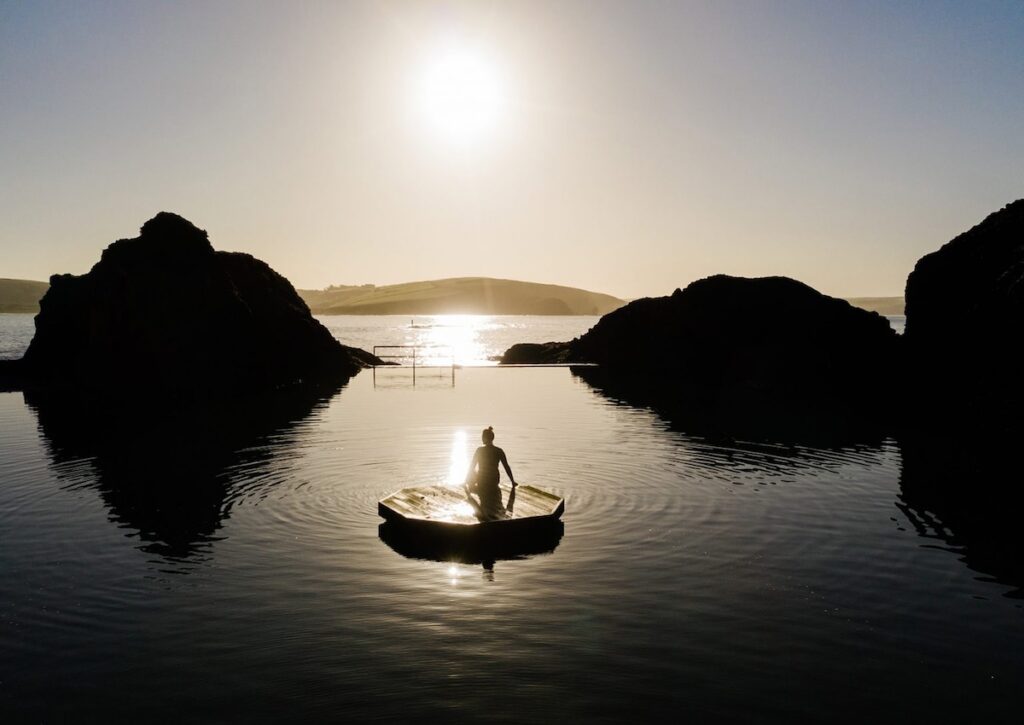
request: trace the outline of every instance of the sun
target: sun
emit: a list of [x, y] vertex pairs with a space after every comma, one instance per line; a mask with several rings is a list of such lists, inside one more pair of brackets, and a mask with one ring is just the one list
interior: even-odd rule
[[485, 54], [469, 46], [448, 46], [436, 50], [421, 67], [417, 101], [423, 119], [432, 132], [449, 143], [461, 146], [476, 145], [493, 136], [505, 115], [506, 103], [503, 80], [494, 64]]

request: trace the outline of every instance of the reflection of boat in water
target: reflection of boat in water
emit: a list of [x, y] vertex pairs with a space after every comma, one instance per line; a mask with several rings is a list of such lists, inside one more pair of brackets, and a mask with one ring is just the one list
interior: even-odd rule
[[380, 539], [396, 552], [407, 558], [467, 564], [481, 564], [490, 569], [496, 561], [518, 559], [553, 552], [558, 545], [564, 532], [564, 524], [556, 519], [538, 527], [528, 536], [495, 536], [492, 530], [475, 530], [467, 534], [446, 535], [403, 526], [394, 522], [386, 522], [380, 525], [378, 531]]
[[462, 488], [446, 486], [426, 486], [403, 489], [381, 500], [377, 511], [387, 521], [379, 527], [380, 538], [398, 553], [410, 558], [492, 565], [495, 560], [519, 558], [554, 551], [565, 530], [560, 518], [564, 510], [564, 501], [556, 495], [533, 486], [522, 485], [513, 490], [502, 486], [504, 503], [487, 510]]

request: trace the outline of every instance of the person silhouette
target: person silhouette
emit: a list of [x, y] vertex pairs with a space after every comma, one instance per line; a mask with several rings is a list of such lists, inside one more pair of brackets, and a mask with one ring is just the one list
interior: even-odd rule
[[492, 427], [488, 426], [481, 433], [483, 445], [477, 448], [470, 464], [465, 485], [467, 492], [476, 492], [480, 502], [480, 509], [484, 516], [490, 517], [504, 512], [499, 485], [499, 463], [503, 466], [513, 488], [517, 486], [505, 453], [502, 449], [493, 445], [495, 435]]

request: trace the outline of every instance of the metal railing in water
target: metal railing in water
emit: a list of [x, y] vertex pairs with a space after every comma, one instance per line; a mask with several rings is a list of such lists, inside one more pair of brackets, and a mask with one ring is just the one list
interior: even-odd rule
[[[439, 368], [450, 367], [451, 371], [451, 385], [455, 386], [455, 374], [456, 364], [453, 350], [449, 347], [439, 346], [404, 345], [373, 345], [373, 355], [382, 360], [411, 360], [411, 364], [393, 363], [383, 366], [388, 368], [399, 367], [412, 367], [412, 384], [416, 386], [417, 369]], [[419, 351], [434, 351], [436, 350], [447, 350], [448, 354], [444, 356], [450, 359], [450, 365], [441, 365], [434, 363], [422, 363], [417, 361], [428, 360], [437, 360], [439, 356], [431, 356], [424, 358]], [[411, 357], [408, 352], [397, 354], [380, 354], [378, 350], [396, 350], [411, 351]], [[376, 387], [376, 372], [379, 365], [373, 365], [373, 382]]]

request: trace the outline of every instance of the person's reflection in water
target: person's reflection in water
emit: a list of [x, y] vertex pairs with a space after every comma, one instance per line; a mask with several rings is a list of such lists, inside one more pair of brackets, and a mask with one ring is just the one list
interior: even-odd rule
[[481, 432], [483, 445], [477, 448], [470, 464], [465, 485], [467, 493], [476, 493], [479, 499], [479, 514], [486, 518], [496, 518], [507, 514], [501, 500], [499, 463], [504, 467], [514, 491], [516, 484], [505, 453], [502, 449], [493, 445], [495, 435], [492, 427], [489, 426]]

